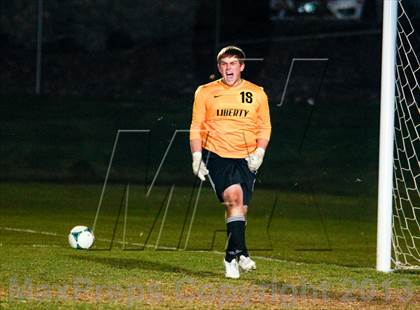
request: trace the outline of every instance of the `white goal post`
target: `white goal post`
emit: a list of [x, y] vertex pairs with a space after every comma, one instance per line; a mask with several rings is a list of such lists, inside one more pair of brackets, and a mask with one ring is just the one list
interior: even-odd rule
[[401, 269], [420, 270], [420, 123], [420, 64], [417, 56], [413, 48], [414, 28], [407, 13], [404, 8], [404, 0], [384, 0], [382, 47], [381, 106], [378, 195], [377, 257], [376, 270], [383, 272]]
[[380, 135], [379, 158], [378, 202], [377, 250], [377, 259], [376, 268], [378, 271], [387, 272], [391, 271], [391, 238], [392, 234], [393, 170], [394, 123], [395, 77], [396, 49], [397, 16], [398, 6], [398, 0], [385, 1], [384, 0], [383, 17], [382, 50], [381, 93]]

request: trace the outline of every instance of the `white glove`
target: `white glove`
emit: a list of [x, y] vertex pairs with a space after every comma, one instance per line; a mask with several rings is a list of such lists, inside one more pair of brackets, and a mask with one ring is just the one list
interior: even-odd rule
[[255, 152], [246, 157], [245, 160], [247, 161], [249, 169], [253, 172], [257, 172], [263, 161], [265, 150], [262, 148], [258, 147], [255, 151]]
[[202, 153], [200, 152], [195, 152], [191, 154], [193, 159], [192, 165], [193, 173], [199, 178], [203, 181], [205, 181], [205, 176], [209, 173], [203, 160], [202, 159]]

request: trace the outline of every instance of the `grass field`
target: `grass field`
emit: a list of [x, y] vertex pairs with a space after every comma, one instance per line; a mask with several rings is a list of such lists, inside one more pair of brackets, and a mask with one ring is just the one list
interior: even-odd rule
[[[248, 221], [248, 246], [259, 267], [253, 274], [245, 274], [237, 281], [224, 279], [222, 261], [225, 238], [222, 210], [209, 188], [204, 187], [198, 206], [193, 217], [193, 205], [189, 208], [192, 188], [176, 186], [162, 226], [162, 221], [169, 187], [159, 186], [147, 200], [142, 186], [131, 185], [127, 212], [125, 250], [122, 243], [125, 203], [116, 227], [116, 221], [121, 200], [125, 193], [123, 185], [107, 185], [95, 231], [97, 241], [90, 251], [72, 250], [67, 243], [67, 235], [71, 227], [79, 224], [92, 225], [101, 191], [101, 185], [54, 184], [50, 183], [1, 183], [1, 207], [0, 242], [1, 248], [0, 295], [2, 308], [21, 308], [25, 309], [58, 307], [103, 308], [149, 307], [154, 308], [230, 308], [234, 307], [255, 308], [416, 308], [419, 304], [420, 281], [418, 275], [410, 273], [379, 274], [374, 270], [376, 225], [374, 199], [334, 195], [313, 195], [295, 192], [257, 191]], [[115, 239], [111, 251], [110, 244], [115, 226]], [[315, 200], [319, 208], [313, 206]]]
[[[224, 279], [222, 260], [225, 243], [224, 212], [206, 181], [196, 205], [197, 190], [191, 167], [188, 138], [185, 134], [176, 135], [150, 196], [146, 200], [144, 183], [150, 184], [175, 131], [188, 128], [191, 114], [191, 98], [120, 100], [109, 100], [51, 97], [3, 97], [0, 109], [1, 130], [0, 165], [1, 175], [0, 216], [0, 295], [2, 308], [126, 308], [130, 306], [141, 308], [337, 308], [417, 308], [420, 282], [416, 273], [379, 274], [375, 272], [378, 126], [379, 104], [366, 100], [331, 99], [327, 94], [312, 106], [304, 98], [288, 100], [281, 108], [271, 101], [273, 134], [263, 167], [258, 176], [247, 225], [247, 245], [258, 266], [256, 272], [243, 275], [238, 282]], [[151, 129], [151, 135], [121, 135], [95, 227], [96, 243], [90, 251], [72, 250], [67, 243], [67, 234], [74, 225], [93, 225], [117, 129]], [[129, 196], [126, 212], [124, 196], [129, 183]], [[176, 184], [170, 197], [171, 184]]]
[[[220, 41], [244, 40], [248, 56], [265, 58], [263, 62], [248, 62], [244, 77], [264, 86], [269, 98], [273, 130], [269, 148], [258, 176], [247, 224], [247, 240], [249, 251], [257, 263], [257, 270], [235, 281], [224, 279], [222, 261], [226, 238], [224, 212], [206, 181], [199, 197], [196, 180], [192, 174], [187, 133], [180, 133], [171, 141], [175, 131], [189, 129], [194, 89], [214, 70], [212, 34], [214, 6], [202, 1], [181, 18], [160, 20], [176, 7], [179, 16], [180, 4], [167, 6], [156, 18], [148, 19], [144, 30], [151, 36], [129, 49], [98, 52], [58, 52], [46, 42], [43, 61], [43, 96], [21, 95], [33, 93], [34, 50], [6, 44], [0, 99], [0, 309], [74, 308], [79, 309], [149, 308], [296, 309], [416, 309], [420, 307], [420, 281], [417, 272], [379, 274], [375, 269], [379, 126], [380, 36], [376, 32], [337, 37], [340, 30], [366, 28], [367, 24], [306, 21], [283, 21], [261, 36], [259, 27], [249, 27], [253, 19], [245, 18], [247, 27], [238, 32], [236, 27], [225, 27]], [[96, 242], [92, 249], [85, 251], [70, 249], [67, 240], [68, 231], [75, 225], [87, 225], [95, 228]], [[98, 204], [116, 134], [119, 129], [147, 129], [151, 134], [125, 134], [120, 136], [102, 202]], [[288, 68], [294, 58], [328, 58], [328, 62], [296, 62], [289, 80]], [[331, 36], [293, 40], [294, 35], [323, 32], [327, 29]], [[157, 180], [149, 198], [145, 196], [145, 185], [155, 176]], [[169, 153], [159, 174], [154, 176], [167, 149]], [[155, 42], [157, 24], [165, 35]], [[180, 27], [184, 30], [178, 35], [169, 35]], [[249, 31], [258, 32], [257, 41]], [[87, 31], [75, 31], [85, 37]], [[93, 44], [102, 37], [96, 34]], [[231, 15], [227, 10], [221, 17]]]

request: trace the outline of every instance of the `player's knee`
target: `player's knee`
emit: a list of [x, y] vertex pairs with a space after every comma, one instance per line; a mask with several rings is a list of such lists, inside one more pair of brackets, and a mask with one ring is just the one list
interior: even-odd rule
[[240, 208], [240, 202], [238, 200], [234, 199], [227, 199], [224, 201], [224, 205], [229, 209], [235, 209]]
[[243, 207], [242, 206], [242, 194], [243, 196], [242, 190], [240, 186], [237, 186], [233, 187], [233, 186], [224, 191], [224, 199], [225, 205], [229, 208]]

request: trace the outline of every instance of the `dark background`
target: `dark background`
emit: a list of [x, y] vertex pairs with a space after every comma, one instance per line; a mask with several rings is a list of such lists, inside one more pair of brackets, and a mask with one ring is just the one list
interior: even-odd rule
[[[116, 175], [115, 181], [127, 178], [141, 179], [137, 173], [148, 163], [152, 172], [156, 167], [174, 130], [189, 128], [194, 89], [210, 80], [209, 76], [215, 72], [215, 51], [227, 44], [239, 44], [249, 57], [264, 58], [263, 62], [248, 62], [244, 77], [263, 86], [269, 95], [273, 124], [273, 137], [265, 170], [261, 176], [262, 184], [294, 188], [300, 184], [315, 184], [322, 191], [367, 191], [372, 193], [376, 190], [377, 174], [381, 49], [381, 15], [379, 2], [368, 1], [362, 18], [356, 21], [342, 20], [323, 15], [291, 15], [283, 20], [272, 20], [268, 1], [222, 1], [218, 17], [216, 1], [130, 1], [44, 1], [44, 15], [41, 95], [35, 95], [37, 20], [37, 1], [0, 1], [0, 60], [1, 180], [100, 182], [104, 177], [116, 131], [122, 128], [152, 129], [152, 136], [140, 142], [139, 150], [124, 158], [125, 169]], [[303, 62], [295, 65], [282, 107], [277, 107], [282, 96], [289, 68], [293, 58], [328, 58], [327, 62]], [[190, 162], [186, 138], [175, 157], [181, 161]], [[192, 175], [168, 172], [168, 182], [183, 182]], [[416, 2], [408, 2], [407, 7], [416, 26]], [[135, 142], [128, 140], [126, 148], [132, 150]], [[139, 153], [145, 153], [143, 162], [138, 163]], [[221, 20], [218, 40], [216, 20]]]
[[[380, 24], [381, 14], [371, 0], [366, 3], [363, 18], [357, 21], [338, 20], [328, 16], [291, 16], [284, 20], [270, 20], [269, 1], [221, 1], [219, 46], [215, 48], [216, 15], [217, 1], [191, 1], [181, 0], [174, 3], [166, 1], [123, 1], [44, 1], [43, 53], [42, 70], [43, 75], [42, 92], [47, 95], [85, 96], [107, 98], [135, 98], [145, 93], [155, 96], [158, 88], [161, 95], [169, 96], [190, 94], [198, 83], [206, 82], [214, 69], [214, 51], [225, 43], [239, 43], [250, 56], [266, 57], [265, 65], [251, 66], [249, 76], [263, 84], [280, 82], [293, 57], [330, 57], [337, 65], [329, 69], [347, 71], [345, 84], [351, 86], [356, 82], [372, 94], [378, 94], [378, 47], [380, 43]], [[34, 94], [37, 29], [37, 1], [1, 1], [1, 26], [0, 30], [1, 60], [0, 91], [4, 94]], [[275, 76], [264, 74], [263, 68], [274, 66], [279, 73]], [[304, 36], [323, 35], [334, 32], [336, 37], [297, 39]], [[360, 32], [372, 31], [373, 35], [367, 33], [356, 35]]]

